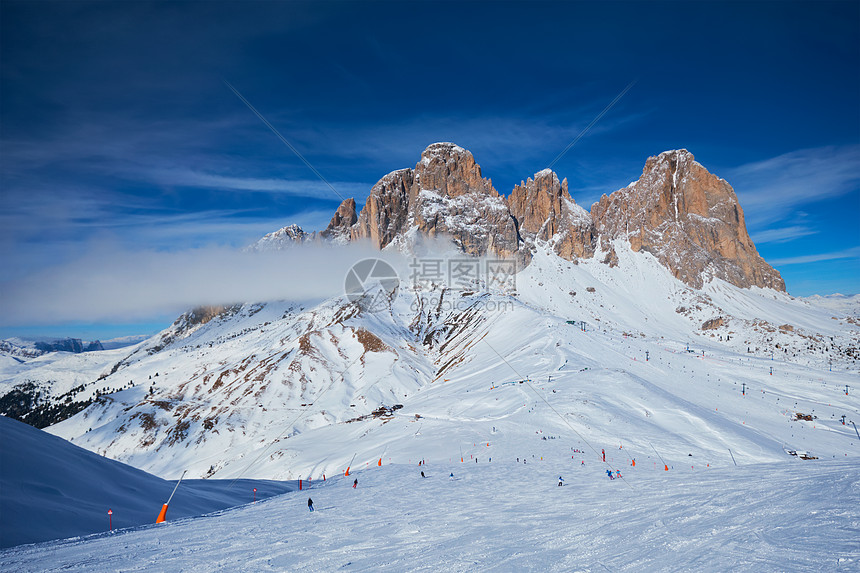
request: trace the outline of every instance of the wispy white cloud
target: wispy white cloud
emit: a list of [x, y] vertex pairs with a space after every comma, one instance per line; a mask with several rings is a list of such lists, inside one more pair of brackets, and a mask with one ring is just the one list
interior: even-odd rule
[[860, 145], [846, 145], [804, 149], [795, 151], [764, 160], [746, 164], [729, 170], [724, 176], [733, 186], [747, 215], [747, 223], [754, 228], [766, 227], [785, 218], [805, 205], [842, 196], [857, 189], [860, 184]]
[[782, 258], [770, 261], [772, 265], [777, 266], [800, 264], [804, 264], [844, 259], [855, 259], [860, 258], [860, 246], [833, 252]]
[[[489, 164], [497, 161], [522, 163], [530, 166], [523, 170], [522, 177], [526, 177], [546, 167], [558, 153], [578, 135], [605, 103], [601, 101], [595, 112], [589, 105], [576, 113], [568, 112], [564, 116], [550, 115], [522, 117], [489, 114], [451, 115], [422, 115], [399, 121], [394, 121], [365, 126], [351, 126], [349, 130], [336, 126], [329, 126], [324, 133], [308, 134], [307, 138], [319, 152], [328, 150], [335, 155], [347, 159], [366, 159], [375, 162], [397, 162], [391, 168], [410, 167], [416, 162], [418, 153], [431, 143], [438, 141], [451, 141], [471, 150], [480, 164]], [[642, 119], [646, 113], [618, 113], [612, 117], [605, 117], [589, 131], [587, 137], [595, 137], [616, 131]]]
[[[298, 179], [299, 180], [235, 176], [196, 170], [183, 167], [179, 168], [140, 169], [139, 178], [168, 186], [192, 187], [200, 189], [208, 189], [281, 194], [325, 200], [340, 200], [325, 183], [320, 180]], [[369, 195], [371, 185], [364, 182], [335, 181], [331, 184], [342, 196], [355, 198], [360, 203]]]
[[797, 225], [793, 226], [769, 229], [756, 232], [751, 235], [752, 240], [757, 244], [777, 243], [789, 242], [804, 237], [816, 234], [820, 231], [805, 226]]
[[253, 253], [219, 247], [168, 252], [148, 250], [132, 250], [103, 246], [78, 259], [48, 268], [37, 274], [0, 283], [0, 326], [59, 324], [67, 322], [125, 322], [178, 313], [200, 304], [229, 304], [237, 302], [283, 300], [306, 301], [323, 299], [343, 293], [343, 281], [349, 268], [357, 261], [370, 256], [397, 256], [381, 254], [370, 246], [354, 244], [348, 247], [304, 246], [279, 252]]

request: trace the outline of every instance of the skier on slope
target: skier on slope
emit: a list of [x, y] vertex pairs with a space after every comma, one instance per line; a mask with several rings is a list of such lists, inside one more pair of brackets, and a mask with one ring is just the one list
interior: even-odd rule
[[426, 478], [426, 477], [423, 471], [421, 471], [420, 474], [422, 478]]
[[357, 488], [357, 484], [358, 482], [357, 478], [356, 478], [353, 483], [352, 487], [355, 489]]
[[559, 476], [558, 486], [563, 486], [563, 480], [562, 476]]
[[313, 512], [314, 510], [313, 502], [311, 498], [309, 496], [308, 503], [307, 501], [308, 505], [309, 512]]
[[453, 471], [450, 475], [450, 480], [454, 481], [452, 480], [454, 480], [454, 476]]
[[606, 472], [610, 480], [613, 480], [614, 478], [612, 471], [613, 470], [607, 469]]

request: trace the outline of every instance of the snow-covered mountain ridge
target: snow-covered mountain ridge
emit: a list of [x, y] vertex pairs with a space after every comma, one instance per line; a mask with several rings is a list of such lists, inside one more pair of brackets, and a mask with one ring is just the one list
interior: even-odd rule
[[[187, 468], [191, 477], [317, 478], [376, 463], [486, 458], [509, 459], [540, 451], [546, 438], [562, 439], [572, 455], [623, 445], [627, 459], [681, 463], [692, 455], [707, 467], [787, 460], [789, 449], [821, 458], [856, 457], [852, 421], [860, 421], [854, 384], [860, 358], [858, 318], [788, 295], [748, 240], [740, 208], [728, 183], [707, 173], [686, 151], [668, 152], [649, 160], [640, 180], [604, 199], [589, 212], [577, 206], [555, 174], [545, 170], [520, 185], [508, 200], [497, 193], [467, 150], [449, 144], [433, 144], [414, 169], [398, 170], [380, 179], [359, 216], [352, 201], [342, 204], [323, 238], [335, 242], [370, 240], [386, 257], [413, 251], [423, 238], [453, 239], [454, 257], [484, 264], [503, 254], [520, 265], [511, 285], [501, 288], [479, 279], [459, 288], [442, 280], [408, 282], [409, 270], [400, 267], [400, 288], [374, 287], [360, 299], [351, 294], [312, 302], [273, 301], [198, 308], [179, 317], [171, 327], [132, 348], [68, 356], [48, 356], [4, 369], [4, 389], [41, 388], [43, 409], [64, 419], [47, 430], [82, 447], [165, 478], [176, 478]], [[297, 248], [315, 243], [295, 227], [281, 233]], [[448, 254], [431, 252], [426, 260], [444, 265]]]
[[20, 359], [19, 361], [34, 358], [52, 352], [65, 352], [78, 353], [104, 350], [105, 348], [99, 340], [91, 341], [86, 341], [76, 338], [52, 338], [48, 337], [34, 338], [14, 337], [0, 340], [0, 354]]
[[[840, 419], [860, 420], [857, 398], [844, 390], [857, 379], [860, 330], [855, 322], [775, 290], [739, 287], [716, 279], [697, 290], [676, 279], [652, 254], [632, 251], [623, 241], [614, 241], [617, 265], [603, 265], [600, 245], [593, 258], [574, 263], [559, 257], [549, 245], [536, 250], [529, 266], [516, 275], [516, 292], [462, 291], [437, 286], [418, 291], [400, 287], [376, 313], [343, 296], [306, 305], [284, 302], [242, 305], [183, 316], [175, 325], [103, 370], [99, 385], [126, 388], [103, 397], [75, 416], [48, 429], [78, 445], [169, 479], [188, 469], [192, 477], [318, 478], [380, 461], [450, 460], [461, 455], [514, 458], [525, 443], [554, 435], [576, 450], [622, 443], [628, 455], [650, 461], [656, 445], [664, 459], [678, 461], [690, 454], [712, 467], [732, 463], [728, 448], [738, 463], [787, 460], [786, 449], [803, 450], [827, 458], [857, 455], [853, 429]], [[798, 414], [815, 416], [810, 422], [797, 421]]]

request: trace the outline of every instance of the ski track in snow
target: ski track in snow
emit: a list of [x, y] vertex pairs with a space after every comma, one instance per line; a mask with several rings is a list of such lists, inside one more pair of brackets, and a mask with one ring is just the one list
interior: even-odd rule
[[[331, 479], [304, 492], [294, 492], [217, 514], [78, 539], [13, 548], [0, 553], [0, 566], [5, 571], [122, 571], [174, 570], [207, 572], [213, 570], [258, 571], [602, 571], [794, 571], [805, 570], [856, 571], [860, 565], [860, 466], [856, 461], [752, 465], [719, 469], [654, 469], [643, 465], [624, 470], [625, 480], [607, 480], [600, 463], [590, 458], [584, 467], [572, 462], [529, 460], [529, 464], [503, 462], [416, 466], [390, 465], [358, 472], [359, 488], [350, 488], [352, 477]], [[310, 494], [318, 510], [309, 514], [305, 502]], [[564, 475], [565, 487], [556, 486], [558, 474]]]

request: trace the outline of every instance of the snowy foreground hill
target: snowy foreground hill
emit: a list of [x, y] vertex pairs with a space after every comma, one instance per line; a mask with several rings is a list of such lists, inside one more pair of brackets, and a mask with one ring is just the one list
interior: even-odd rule
[[[104, 531], [107, 523], [117, 529], [152, 523], [176, 484], [77, 447], [61, 439], [6, 417], [0, 417], [0, 431], [3, 437], [3, 447], [0, 453], [0, 547], [85, 535]], [[256, 497], [260, 499], [297, 489], [294, 484], [261, 480], [187, 480], [182, 483], [183, 492], [169, 506], [169, 517], [174, 518], [192, 516], [232, 507], [253, 500], [251, 488], [257, 488]], [[112, 513], [111, 521], [107, 521], [109, 509]]]

